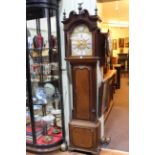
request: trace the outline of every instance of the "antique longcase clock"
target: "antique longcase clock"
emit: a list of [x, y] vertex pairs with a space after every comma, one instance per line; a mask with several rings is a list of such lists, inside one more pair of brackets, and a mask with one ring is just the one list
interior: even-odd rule
[[78, 15], [75, 11], [71, 11], [67, 19], [64, 12], [64, 21], [63, 19], [65, 38], [65, 45], [66, 43], [65, 51], [66, 61], [70, 64], [72, 80], [73, 94], [72, 92], [73, 100], [72, 119], [69, 124], [70, 142], [70, 149], [80, 150], [90, 152], [95, 154], [99, 151], [100, 135], [100, 123], [98, 120], [97, 89], [97, 65], [100, 60], [100, 58], [98, 46], [99, 30], [97, 26], [97, 22], [99, 19], [97, 15], [89, 15], [88, 11], [84, 9], [79, 5], [79, 11]]

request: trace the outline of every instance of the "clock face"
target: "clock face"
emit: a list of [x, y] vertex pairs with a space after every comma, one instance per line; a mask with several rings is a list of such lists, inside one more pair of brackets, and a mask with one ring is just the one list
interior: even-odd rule
[[89, 30], [87, 26], [83, 24], [82, 24], [78, 26], [74, 28], [74, 29], [72, 33], [70, 38], [71, 40], [71, 55], [74, 56], [87, 56], [92, 55], [92, 34]]

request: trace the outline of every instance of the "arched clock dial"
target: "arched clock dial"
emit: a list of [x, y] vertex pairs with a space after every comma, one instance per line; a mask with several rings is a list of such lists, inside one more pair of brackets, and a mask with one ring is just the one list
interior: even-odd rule
[[72, 33], [70, 38], [71, 42], [71, 55], [74, 56], [88, 56], [92, 55], [92, 34], [89, 30], [87, 26], [83, 24], [80, 24], [82, 25], [77, 25], [79, 26], [75, 27]]

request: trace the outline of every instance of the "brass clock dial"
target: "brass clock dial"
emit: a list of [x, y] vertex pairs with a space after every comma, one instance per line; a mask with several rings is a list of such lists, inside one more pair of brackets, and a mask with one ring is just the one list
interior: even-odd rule
[[83, 24], [80, 25], [74, 28], [73, 32], [72, 33], [70, 38], [71, 40], [71, 55], [74, 56], [79, 56], [92, 55], [92, 34], [89, 30], [87, 26]]

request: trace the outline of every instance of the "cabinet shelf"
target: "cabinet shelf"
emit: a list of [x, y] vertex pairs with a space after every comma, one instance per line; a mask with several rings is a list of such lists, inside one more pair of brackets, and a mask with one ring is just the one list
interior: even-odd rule
[[33, 105], [45, 106], [48, 104], [43, 104], [33, 103]]
[[29, 50], [36, 51], [40, 51], [49, 50], [51, 48], [29, 48]]
[[47, 50], [51, 50], [56, 52], [57, 50], [57, 48], [28, 48], [28, 50], [35, 51], [41, 51], [39, 52]]
[[55, 79], [47, 81], [40, 82], [40, 80], [38, 79], [34, 80], [31, 80], [32, 84], [33, 82], [36, 83], [34, 82], [41, 83], [50, 83], [58, 81], [60, 79]]

